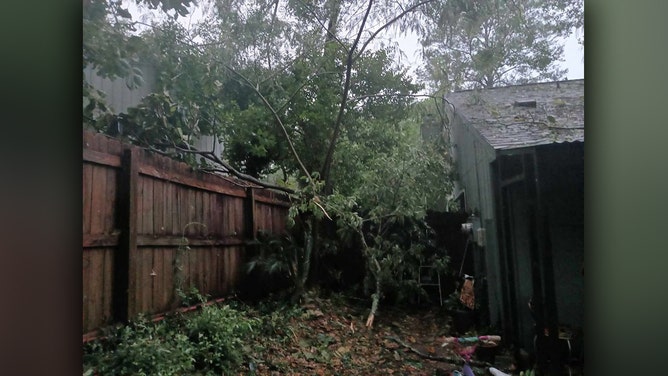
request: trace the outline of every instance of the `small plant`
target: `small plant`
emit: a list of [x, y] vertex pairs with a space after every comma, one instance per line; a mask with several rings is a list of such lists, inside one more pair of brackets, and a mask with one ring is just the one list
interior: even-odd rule
[[186, 292], [181, 289], [176, 289], [176, 295], [180, 300], [182, 305], [186, 307], [192, 306], [198, 304], [204, 303], [208, 301], [210, 297], [207, 295], [202, 295], [196, 287], [192, 286], [189, 291]]
[[206, 231], [207, 226], [205, 224], [197, 222], [189, 222], [184, 226], [182, 231], [181, 240], [177, 249], [173, 263], [173, 287], [175, 303], [178, 303], [183, 306], [189, 306], [206, 302], [209, 297], [201, 294], [196, 287], [192, 286], [188, 290], [185, 285], [183, 266], [183, 258], [188, 256], [190, 250], [189, 243], [186, 233], [189, 226], [199, 226]]
[[298, 239], [299, 231], [293, 229], [291, 233], [279, 235], [263, 232], [259, 232], [255, 244], [261, 252], [247, 263], [247, 273], [257, 270], [275, 277], [281, 276], [289, 279], [292, 290], [292, 301], [296, 302], [303, 294], [310, 267], [310, 254], [313, 244], [310, 230], [303, 230], [303, 239]]

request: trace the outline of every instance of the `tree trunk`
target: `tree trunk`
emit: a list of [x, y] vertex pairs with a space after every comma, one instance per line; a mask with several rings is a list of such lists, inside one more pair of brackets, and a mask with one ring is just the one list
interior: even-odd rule
[[373, 4], [373, 0], [369, 0], [367, 8], [362, 20], [355, 40], [349, 49], [346, 64], [345, 78], [338, 114], [333, 126], [333, 133], [329, 141], [329, 146], [320, 172], [321, 178], [325, 184], [323, 191], [327, 194], [332, 193], [333, 189], [332, 183], [330, 177], [331, 166], [333, 161], [334, 150], [340, 134], [341, 128], [351, 86], [352, 76], [352, 68], [354, 61], [354, 55], [364, 30], [364, 28]]
[[380, 298], [381, 290], [381, 286], [380, 279], [376, 277], [376, 292], [372, 296], [372, 303], [371, 310], [368, 316], [366, 323], [366, 327], [371, 328], [373, 325], [374, 320], [377, 313]]
[[300, 273], [297, 273], [293, 293], [290, 300], [294, 304], [300, 300], [305, 290], [305, 286], [309, 275], [311, 264], [311, 260], [314, 240], [311, 232], [314, 227], [310, 222], [314, 219], [308, 219], [306, 228], [304, 230], [304, 245], [303, 252], [300, 256], [302, 260], [297, 260], [297, 269]]
[[[371, 328], [373, 325], [374, 319], [377, 312], [380, 299], [381, 295], [381, 281], [380, 277], [381, 269], [379, 264], [376, 258], [371, 255], [370, 254], [370, 258], [376, 268], [376, 272], [370, 271], [375, 279], [375, 292], [372, 296], [372, 303], [371, 310], [367, 319], [366, 323], [366, 327]], [[369, 269], [372, 269], [371, 265]]]

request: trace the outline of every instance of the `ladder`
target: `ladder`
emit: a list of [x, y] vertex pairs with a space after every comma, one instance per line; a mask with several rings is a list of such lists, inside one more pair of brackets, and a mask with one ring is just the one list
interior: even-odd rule
[[[419, 269], [418, 278], [418, 285], [421, 287], [437, 287], [439, 296], [439, 302], [442, 307], [443, 303], [442, 292], [440, 274], [435, 266], [424, 265], [420, 265]], [[420, 296], [418, 294], [418, 305], [420, 301]]]

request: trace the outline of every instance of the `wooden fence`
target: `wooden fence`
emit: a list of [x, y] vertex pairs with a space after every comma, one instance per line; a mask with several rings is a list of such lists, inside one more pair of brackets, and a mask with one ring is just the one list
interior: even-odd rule
[[243, 271], [244, 252], [248, 241], [260, 230], [276, 233], [284, 231], [289, 204], [280, 195], [269, 191], [240, 185], [230, 178], [194, 171], [187, 165], [120, 142], [100, 134], [84, 131], [83, 160], [83, 332], [88, 333], [114, 322], [134, 317], [139, 313], [154, 315], [174, 310], [180, 303], [175, 290], [192, 286], [213, 298], [222, 297], [232, 292], [238, 287]]

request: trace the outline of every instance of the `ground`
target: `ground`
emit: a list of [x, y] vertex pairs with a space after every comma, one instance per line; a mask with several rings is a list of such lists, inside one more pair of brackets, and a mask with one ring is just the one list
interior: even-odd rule
[[[461, 368], [462, 363], [451, 349], [441, 347], [444, 337], [454, 335], [450, 328], [450, 318], [441, 307], [410, 307], [394, 308], [382, 307], [372, 329], [364, 326], [368, 309], [366, 302], [353, 302], [339, 297], [329, 299], [311, 298], [296, 308], [264, 314], [264, 335], [257, 336], [246, 350], [252, 354], [247, 363], [239, 369], [239, 374], [278, 375], [450, 375], [452, 370]], [[496, 358], [495, 367], [507, 370], [510, 365], [509, 358], [500, 353]], [[482, 358], [474, 358], [477, 362], [474, 368], [477, 374], [488, 374], [485, 369], [489, 364], [482, 363]]]

